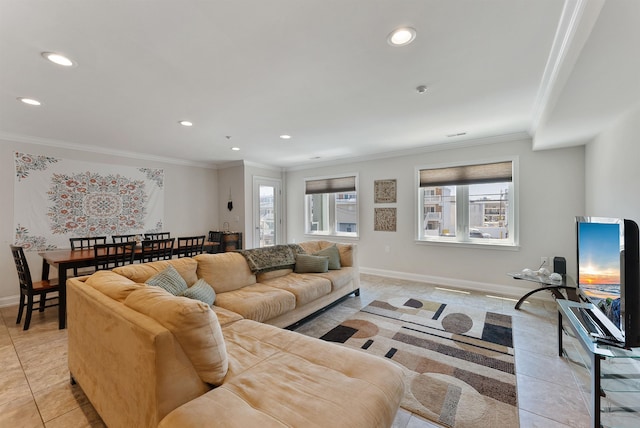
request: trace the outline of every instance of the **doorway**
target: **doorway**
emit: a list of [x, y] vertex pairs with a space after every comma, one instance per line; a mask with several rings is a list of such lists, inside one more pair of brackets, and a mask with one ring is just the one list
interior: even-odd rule
[[253, 189], [254, 211], [254, 248], [258, 248], [276, 245], [281, 242], [281, 228], [282, 224], [280, 212], [281, 210], [281, 180], [261, 177], [254, 177]]

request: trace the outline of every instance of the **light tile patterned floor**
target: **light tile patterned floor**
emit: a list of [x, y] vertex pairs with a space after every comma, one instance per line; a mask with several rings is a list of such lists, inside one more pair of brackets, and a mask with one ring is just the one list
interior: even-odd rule
[[[580, 386], [585, 384], [584, 372], [575, 369], [576, 364], [557, 356], [556, 307], [553, 301], [526, 303], [520, 311], [513, 310], [514, 302], [487, 297], [479, 293], [463, 294], [440, 290], [429, 284], [362, 274], [361, 297], [351, 297], [297, 329], [301, 333], [318, 336], [326, 332], [377, 298], [388, 296], [420, 297], [444, 303], [470, 305], [513, 316], [520, 423], [522, 428], [537, 427], [553, 428], [589, 426], [588, 396]], [[67, 330], [57, 330], [57, 309], [49, 309], [43, 314], [35, 313], [30, 328], [26, 333], [15, 322], [17, 307], [0, 308], [0, 427], [104, 427], [102, 421], [78, 386], [70, 386], [67, 365]], [[439, 426], [401, 409], [394, 422], [393, 428], [426, 428]]]

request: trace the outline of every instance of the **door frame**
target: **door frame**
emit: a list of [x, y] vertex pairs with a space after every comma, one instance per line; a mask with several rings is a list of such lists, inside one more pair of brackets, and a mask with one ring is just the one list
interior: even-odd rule
[[260, 225], [260, 185], [274, 187], [274, 222], [275, 226], [274, 237], [274, 244], [278, 244], [282, 243], [283, 236], [283, 212], [282, 180], [277, 178], [253, 176], [253, 193], [252, 197], [253, 205], [253, 248], [259, 248], [260, 242], [260, 235], [259, 231]]

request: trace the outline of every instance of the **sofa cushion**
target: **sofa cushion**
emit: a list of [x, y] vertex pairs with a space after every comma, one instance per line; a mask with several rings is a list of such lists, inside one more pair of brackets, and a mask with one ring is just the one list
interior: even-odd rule
[[202, 301], [203, 302], [210, 306], [214, 303], [216, 297], [215, 292], [211, 286], [204, 281], [204, 279], [199, 279], [196, 283], [182, 292], [181, 296]]
[[344, 267], [339, 270], [332, 270], [322, 273], [311, 274], [309, 275], [325, 278], [331, 281], [333, 290], [339, 289], [345, 286], [351, 282], [354, 278], [354, 267]]
[[202, 380], [214, 385], [221, 384], [228, 370], [228, 358], [225, 344], [217, 317], [211, 308], [203, 302], [172, 295], [160, 287], [144, 287], [138, 290], [131, 292], [125, 301], [125, 305], [137, 311], [154, 319], [173, 334], [190, 360]]
[[348, 244], [338, 243], [336, 244], [329, 241], [321, 240], [315, 241], [306, 241], [299, 244], [307, 253], [312, 254], [330, 246], [335, 245], [338, 249], [340, 253], [340, 262], [342, 267], [350, 267], [355, 266], [355, 262], [353, 258], [353, 246], [356, 244]]
[[316, 252], [312, 255], [320, 256], [324, 256], [328, 257], [328, 270], [336, 270], [341, 268], [340, 259], [340, 252], [335, 244]]
[[226, 292], [235, 290], [256, 283], [256, 277], [250, 270], [245, 258], [241, 254], [234, 252], [225, 252], [227, 253], [207, 254], [201, 254], [194, 257], [197, 262], [197, 277], [203, 279], [212, 286], [217, 295]]
[[145, 286], [144, 284], [139, 284], [121, 275], [119, 275], [111, 271], [103, 270], [94, 273], [86, 279], [85, 284], [91, 286], [105, 295], [122, 303], [131, 292]]
[[263, 283], [268, 280], [279, 277], [287, 275], [293, 272], [293, 268], [287, 268], [283, 269], [280, 269], [263, 272], [256, 274], [257, 282], [259, 283]]
[[303, 254], [298, 254], [296, 257], [296, 262], [294, 270], [295, 273], [320, 273], [328, 271], [328, 267], [329, 259], [328, 257]]
[[216, 293], [216, 305], [237, 313], [247, 319], [263, 322], [292, 310], [296, 307], [296, 300], [295, 295], [287, 291], [261, 284], [255, 284], [235, 290], [223, 293]]
[[189, 286], [195, 283], [198, 279], [196, 272], [198, 266], [198, 262], [192, 258], [182, 258], [178, 259], [151, 262], [142, 264], [137, 263], [124, 266], [113, 269], [113, 272], [117, 273], [126, 277], [137, 283], [145, 283], [147, 279], [166, 269], [170, 265], [174, 267], [186, 282]]
[[230, 365], [229, 374], [224, 384], [174, 410], [160, 423], [160, 428], [217, 426], [224, 427], [358, 427], [379, 428], [391, 426], [404, 391], [403, 371], [400, 367], [386, 359], [270, 326], [242, 320], [224, 329], [223, 333], [229, 350]]
[[216, 305], [212, 305], [211, 308], [215, 313], [221, 326], [221, 327], [239, 320], [244, 319], [241, 315], [237, 313], [221, 307]]
[[173, 295], [178, 296], [185, 292], [188, 288], [186, 281], [182, 278], [175, 268], [170, 265], [159, 273], [146, 280], [145, 283], [151, 286], [156, 286], [162, 288]]
[[266, 280], [262, 283], [266, 285], [288, 291], [296, 296], [296, 306], [298, 307], [313, 301], [322, 296], [329, 294], [332, 289], [331, 281], [320, 276], [291, 273], [288, 275]]

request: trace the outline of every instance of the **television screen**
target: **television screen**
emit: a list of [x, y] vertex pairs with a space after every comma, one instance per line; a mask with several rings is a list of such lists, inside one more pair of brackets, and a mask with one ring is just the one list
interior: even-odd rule
[[621, 293], [621, 251], [623, 251], [624, 239], [622, 221], [618, 219], [592, 218], [578, 220], [577, 224], [578, 250], [578, 285], [583, 295], [603, 312], [619, 330], [624, 328], [621, 324], [620, 301]]

